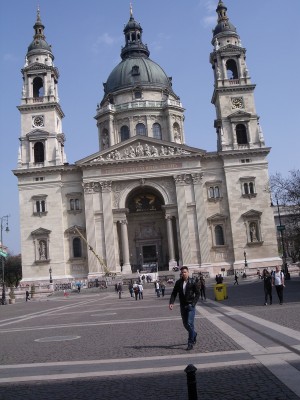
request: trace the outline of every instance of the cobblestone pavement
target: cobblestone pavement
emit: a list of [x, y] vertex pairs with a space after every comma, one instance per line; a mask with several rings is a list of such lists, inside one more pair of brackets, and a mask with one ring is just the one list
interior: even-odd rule
[[152, 289], [146, 289], [144, 300], [134, 301], [126, 291], [120, 301], [113, 292], [99, 294], [88, 291], [66, 297], [56, 297], [43, 301], [22, 302], [5, 307], [0, 307], [0, 400], [87, 399], [127, 399], [138, 396], [144, 399], [188, 399], [188, 394], [185, 369], [188, 364], [196, 365], [198, 399], [300, 399], [299, 383], [300, 379], [300, 278], [287, 282], [284, 294], [285, 303], [281, 306], [274, 300], [273, 306], [263, 306], [264, 299], [262, 281], [242, 281], [239, 286], [232, 286], [232, 282], [228, 281], [228, 300], [215, 303], [212, 286], [207, 288], [207, 302], [200, 302], [197, 308], [196, 325], [199, 334], [197, 344], [192, 352], [186, 352], [186, 334], [183, 328], [177, 306], [171, 313], [168, 309], [169, 290], [164, 298], [157, 298]]

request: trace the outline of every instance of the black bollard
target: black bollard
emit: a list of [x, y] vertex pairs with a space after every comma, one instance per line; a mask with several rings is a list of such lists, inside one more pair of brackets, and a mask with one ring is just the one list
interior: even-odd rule
[[186, 372], [187, 376], [188, 396], [188, 400], [198, 400], [197, 391], [196, 373], [197, 369], [193, 364], [189, 364], [185, 369], [184, 371]]

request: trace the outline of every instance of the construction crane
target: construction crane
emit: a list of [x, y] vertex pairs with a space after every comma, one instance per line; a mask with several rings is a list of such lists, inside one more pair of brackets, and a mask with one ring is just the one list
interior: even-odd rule
[[100, 265], [103, 271], [105, 276], [115, 276], [116, 274], [111, 272], [107, 267], [107, 266], [104, 260], [97, 254], [93, 248], [82, 234], [77, 227], [78, 226], [74, 226], [75, 231], [82, 239], [86, 244], [88, 248], [95, 256], [99, 262]]

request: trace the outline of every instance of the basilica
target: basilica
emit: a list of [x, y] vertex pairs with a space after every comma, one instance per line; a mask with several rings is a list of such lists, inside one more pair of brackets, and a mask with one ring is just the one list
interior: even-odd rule
[[[137, 271], [171, 271], [174, 267], [186, 265], [193, 271], [202, 272], [210, 276], [231, 274], [235, 271], [253, 271], [260, 267], [273, 267], [279, 261], [273, 212], [270, 206], [267, 157], [270, 151], [266, 144], [255, 107], [254, 94], [255, 87], [246, 64], [246, 51], [234, 25], [230, 22], [225, 4], [219, 0], [216, 8], [217, 20], [212, 37], [211, 65], [212, 101], [216, 111], [215, 128], [218, 147], [212, 152], [190, 146], [185, 142], [184, 109], [179, 96], [173, 90], [172, 81], [163, 68], [150, 58], [150, 51], [143, 41], [143, 28], [135, 19], [131, 8], [128, 22], [124, 28], [124, 42], [119, 63], [112, 71], [104, 84], [103, 96], [96, 108], [95, 117], [95, 132], [98, 136], [99, 150], [71, 164], [67, 163], [62, 122], [64, 115], [58, 96], [59, 74], [51, 47], [46, 40], [39, 10], [34, 27], [34, 37], [28, 48], [22, 73], [23, 83], [21, 103], [18, 107], [21, 117], [20, 144], [17, 169], [12, 172], [18, 177], [23, 282], [38, 282], [49, 281], [49, 269], [55, 282], [83, 279], [94, 280], [110, 272], [121, 277]], [[68, 139], [72, 144], [72, 132]]]

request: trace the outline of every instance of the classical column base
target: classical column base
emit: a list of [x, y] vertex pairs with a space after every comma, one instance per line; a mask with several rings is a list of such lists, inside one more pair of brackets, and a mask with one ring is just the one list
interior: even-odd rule
[[132, 272], [130, 263], [124, 263], [122, 267], [122, 274], [129, 274], [127, 273], [131, 274]]

